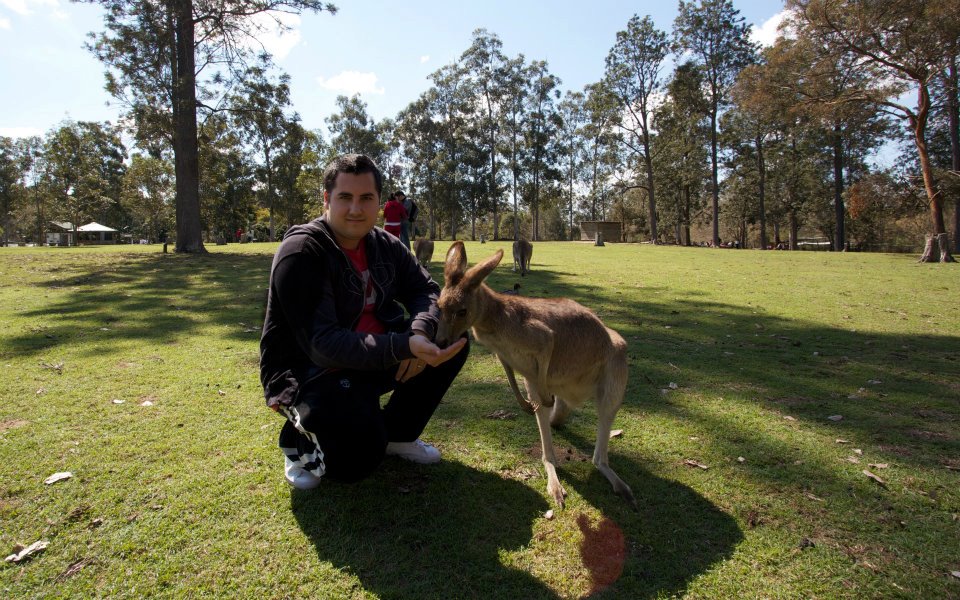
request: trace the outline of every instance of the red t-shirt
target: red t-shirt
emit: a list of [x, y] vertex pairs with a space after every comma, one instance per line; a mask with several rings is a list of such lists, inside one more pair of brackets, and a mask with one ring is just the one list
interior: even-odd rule
[[409, 217], [401, 202], [391, 199], [386, 202], [383, 209], [384, 215], [384, 229], [397, 237], [400, 237], [401, 226], [401, 222]]
[[376, 316], [374, 311], [376, 300], [376, 288], [373, 286], [368, 268], [365, 250], [365, 244], [362, 240], [354, 251], [342, 248], [360, 275], [364, 286], [365, 305], [360, 319], [355, 328], [356, 332], [380, 334], [386, 332], [386, 327]]

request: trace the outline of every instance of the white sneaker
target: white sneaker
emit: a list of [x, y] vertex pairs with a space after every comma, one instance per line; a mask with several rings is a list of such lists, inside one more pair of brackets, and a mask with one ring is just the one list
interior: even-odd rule
[[386, 449], [386, 454], [400, 457], [410, 461], [422, 464], [433, 464], [438, 463], [441, 459], [441, 453], [435, 446], [418, 439], [412, 442], [388, 442]]
[[308, 490], [316, 488], [321, 483], [321, 478], [306, 470], [301, 466], [285, 456], [285, 467], [284, 472], [287, 482], [293, 487], [300, 490]]

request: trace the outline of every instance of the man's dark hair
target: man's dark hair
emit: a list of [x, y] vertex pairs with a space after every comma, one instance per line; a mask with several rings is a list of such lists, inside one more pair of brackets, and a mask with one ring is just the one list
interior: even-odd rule
[[337, 176], [341, 173], [348, 173], [357, 175], [365, 173], [372, 173], [374, 177], [376, 190], [378, 195], [382, 195], [383, 183], [383, 175], [371, 158], [361, 154], [346, 154], [338, 157], [329, 163], [324, 172], [324, 188], [326, 192], [331, 192], [334, 188]]

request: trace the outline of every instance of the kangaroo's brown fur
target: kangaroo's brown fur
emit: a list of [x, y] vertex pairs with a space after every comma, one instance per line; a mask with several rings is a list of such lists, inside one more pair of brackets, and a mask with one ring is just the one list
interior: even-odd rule
[[414, 243], [414, 249], [415, 255], [419, 263], [423, 266], [428, 266], [432, 259], [434, 248], [434, 244], [433, 240], [422, 238], [417, 238]]
[[527, 240], [522, 238], [513, 242], [513, 249], [512, 247], [514, 265], [513, 270], [515, 272], [519, 271], [522, 277], [530, 271], [530, 266], [532, 255], [532, 244]]
[[[614, 490], [636, 507], [631, 490], [608, 465], [608, 445], [611, 426], [623, 399], [628, 373], [626, 343], [618, 333], [606, 327], [592, 311], [569, 299], [543, 299], [497, 293], [483, 282], [504, 257], [502, 250], [468, 270], [466, 254], [462, 242], [455, 242], [447, 253], [444, 273], [445, 285], [439, 300], [441, 318], [436, 342], [443, 347], [459, 338], [467, 329], [471, 329], [476, 340], [495, 352], [505, 368], [509, 380], [524, 408], [535, 413], [541, 438], [543, 463], [547, 474], [547, 491], [561, 507], [564, 503], [565, 491], [559, 481], [556, 471], [557, 460], [552, 442], [551, 425], [562, 425], [571, 409], [578, 408], [591, 396], [596, 399], [598, 417], [597, 438], [592, 462], [613, 486]], [[514, 371], [523, 376], [528, 398], [524, 401], [516, 386]]]

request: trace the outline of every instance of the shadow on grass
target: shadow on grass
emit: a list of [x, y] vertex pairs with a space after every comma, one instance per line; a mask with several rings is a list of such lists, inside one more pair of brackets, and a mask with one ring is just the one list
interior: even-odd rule
[[23, 286], [25, 294], [58, 295], [38, 307], [17, 312], [34, 323], [30, 328], [19, 332], [8, 332], [0, 338], [0, 355], [30, 356], [56, 350], [57, 346], [96, 341], [96, 352], [101, 353], [124, 341], [133, 340], [149, 343], [174, 342], [179, 336], [189, 336], [202, 325], [215, 324], [231, 327], [229, 337], [242, 341], [253, 341], [262, 323], [272, 255], [242, 255], [220, 254], [198, 255], [128, 254], [105, 254], [79, 259], [61, 256], [61, 262], [36, 265], [33, 270], [44, 272], [44, 280]]
[[558, 570], [567, 574], [580, 572], [581, 566], [549, 563], [556, 555], [549, 546], [558, 534], [565, 536], [561, 519], [575, 520], [583, 535], [578, 558], [589, 575], [591, 589], [614, 597], [651, 598], [680, 592], [692, 579], [729, 555], [742, 536], [734, 521], [688, 487], [656, 477], [637, 467], [627, 468], [642, 510], [635, 513], [613, 495], [605, 479], [582, 481], [585, 493], [607, 516], [594, 524], [585, 514], [560, 515], [553, 520], [536, 522], [550, 506], [529, 482], [516, 481], [447, 461], [436, 467], [422, 468], [389, 459], [372, 479], [351, 486], [329, 482], [310, 492], [292, 491], [290, 507], [302, 530], [312, 540], [319, 558], [357, 577], [364, 589], [384, 598], [567, 598], [571, 593], [557, 593], [528, 571], [504, 563], [503, 554], [532, 548], [533, 569]]

